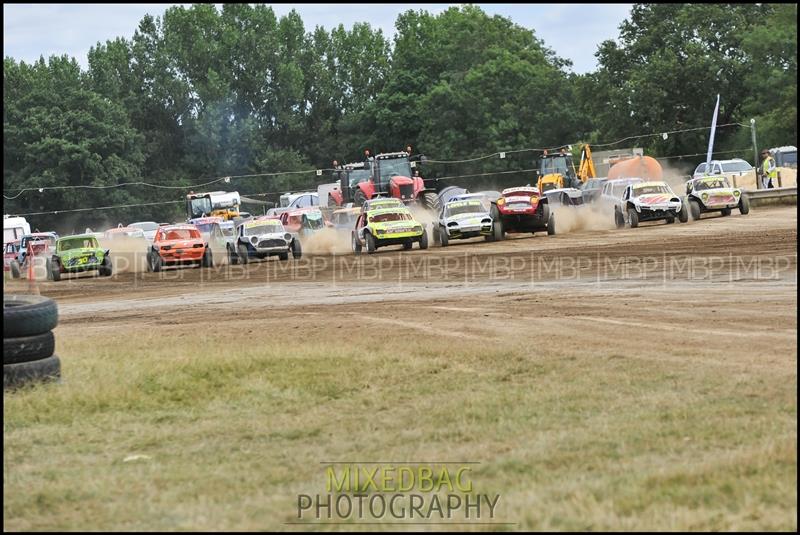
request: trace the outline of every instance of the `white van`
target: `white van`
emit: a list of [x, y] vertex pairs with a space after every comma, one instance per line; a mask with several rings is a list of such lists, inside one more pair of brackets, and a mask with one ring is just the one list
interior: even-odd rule
[[30, 225], [24, 217], [16, 217], [4, 215], [4, 237], [3, 242], [4, 246], [8, 243], [20, 240], [23, 235], [31, 233]]

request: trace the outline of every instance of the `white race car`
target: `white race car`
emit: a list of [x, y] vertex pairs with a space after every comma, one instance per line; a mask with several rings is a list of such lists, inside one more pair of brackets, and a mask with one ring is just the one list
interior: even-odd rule
[[462, 200], [458, 197], [447, 202], [441, 210], [438, 221], [435, 225], [433, 231], [434, 242], [446, 247], [451, 239], [466, 239], [480, 236], [484, 236], [486, 241], [491, 241], [493, 237], [493, 220], [490, 214], [485, 200], [480, 197], [468, 197]]
[[665, 182], [641, 182], [628, 185], [625, 189], [620, 200], [615, 205], [615, 221], [617, 228], [623, 228], [627, 222], [631, 228], [636, 228], [641, 221], [665, 220], [668, 224], [674, 223], [676, 218], [683, 223], [688, 221], [688, 210], [686, 206]]
[[731, 187], [727, 179], [723, 176], [708, 176], [689, 180], [686, 184], [686, 190], [689, 212], [693, 220], [699, 219], [702, 213], [718, 211], [724, 216], [730, 215], [733, 208], [737, 208], [742, 215], [749, 213], [749, 199], [740, 189]]

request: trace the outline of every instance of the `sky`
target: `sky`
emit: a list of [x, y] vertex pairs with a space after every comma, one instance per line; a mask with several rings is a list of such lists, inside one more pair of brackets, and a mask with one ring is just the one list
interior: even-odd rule
[[[3, 6], [4, 43], [4, 57], [32, 62], [43, 56], [67, 54], [76, 58], [83, 67], [87, 67], [87, 54], [90, 48], [100, 42], [119, 37], [131, 38], [144, 14], [160, 16], [170, 4], [5, 4]], [[573, 71], [580, 74], [594, 70], [597, 65], [594, 55], [600, 42], [618, 37], [618, 26], [629, 15], [631, 4], [477, 4], [489, 15], [501, 15], [524, 27], [534, 30], [536, 35], [560, 56], [573, 62]], [[395, 35], [394, 23], [398, 14], [409, 9], [423, 9], [436, 14], [455, 4], [404, 4], [271, 4], [277, 16], [283, 15], [294, 9], [301, 15], [307, 31], [318, 25], [329, 29], [341, 23], [348, 28], [355, 22], [368, 22], [391, 38]]]

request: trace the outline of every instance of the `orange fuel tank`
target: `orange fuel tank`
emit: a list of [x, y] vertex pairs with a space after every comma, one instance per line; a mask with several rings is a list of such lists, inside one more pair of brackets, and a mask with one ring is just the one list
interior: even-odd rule
[[648, 156], [636, 156], [630, 159], [624, 160], [615, 164], [609, 169], [608, 176], [609, 179], [623, 178], [641, 178], [645, 180], [658, 181], [662, 180], [662, 170], [661, 166], [656, 159]]

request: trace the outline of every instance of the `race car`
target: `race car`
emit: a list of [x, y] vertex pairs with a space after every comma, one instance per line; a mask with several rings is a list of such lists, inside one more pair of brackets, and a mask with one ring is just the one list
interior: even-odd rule
[[158, 227], [155, 233], [152, 245], [148, 253], [147, 260], [148, 270], [154, 272], [160, 272], [163, 266], [172, 265], [195, 264], [199, 267], [213, 267], [213, 259], [211, 250], [198, 229], [192, 225], [167, 225]]
[[8, 242], [4, 246], [4, 257], [3, 261], [4, 271], [10, 271], [11, 269], [10, 265], [12, 261], [16, 259], [19, 250], [20, 244], [20, 240], [16, 240]]
[[9, 267], [13, 278], [21, 278], [27, 271], [29, 258], [28, 257], [29, 248], [35, 257], [46, 257], [50, 255], [55, 246], [58, 236], [56, 233], [52, 232], [26, 234], [22, 236], [16, 259], [10, 260]]
[[545, 192], [544, 193], [550, 207], [557, 206], [579, 206], [584, 204], [584, 198], [583, 193], [580, 189], [574, 188], [561, 188], [557, 189], [551, 189]]
[[107, 240], [112, 240], [124, 238], [133, 238], [146, 239], [144, 232], [141, 228], [135, 227], [124, 227], [121, 225], [116, 228], [110, 229], [103, 234], [103, 238]]
[[505, 233], [516, 233], [546, 231], [549, 236], [555, 234], [555, 223], [554, 218], [549, 209], [547, 199], [541, 197], [537, 188], [528, 186], [505, 189], [501, 192], [501, 196], [493, 202], [490, 213], [494, 223], [494, 238], [500, 240], [504, 238]]
[[690, 179], [686, 184], [686, 190], [689, 212], [693, 220], [699, 220], [702, 213], [719, 211], [723, 217], [730, 215], [733, 208], [738, 208], [741, 215], [749, 214], [749, 199], [740, 189], [731, 187], [725, 176], [706, 177]]
[[493, 220], [483, 199], [475, 197], [462, 200], [457, 196], [456, 199], [445, 204], [440, 213], [438, 222], [434, 225], [433, 234], [434, 243], [440, 244], [445, 248], [451, 239], [466, 239], [481, 236], [487, 241], [493, 240]]
[[101, 276], [111, 276], [113, 270], [109, 250], [101, 248], [96, 237], [92, 234], [82, 234], [62, 237], [58, 238], [53, 253], [47, 260], [46, 264], [47, 278], [54, 281], [59, 281], [64, 273], [76, 273], [88, 271], [98, 271]]
[[636, 228], [641, 221], [665, 220], [669, 224], [674, 223], [676, 218], [683, 223], [688, 221], [688, 211], [686, 205], [675, 194], [666, 182], [640, 182], [627, 185], [621, 198], [615, 207], [615, 223], [617, 228], [623, 228], [627, 222], [631, 228]]
[[404, 207], [395, 207], [393, 208], [380, 208], [367, 211], [360, 214], [351, 235], [352, 248], [355, 254], [360, 254], [364, 247], [368, 253], [373, 253], [380, 247], [391, 245], [402, 245], [405, 250], [411, 249], [414, 242], [418, 243], [420, 249], [428, 249], [428, 239], [427, 232], [422, 224], [415, 220], [410, 211]]
[[271, 218], [260, 218], [240, 224], [237, 228], [236, 244], [239, 262], [246, 264], [253, 258], [263, 259], [272, 256], [278, 256], [280, 260], [288, 260], [290, 251], [293, 258], [298, 260], [302, 255], [302, 249], [299, 239], [286, 230], [279, 219]]
[[349, 208], [344, 208], [332, 211], [332, 223], [335, 228], [339, 230], [351, 230], [354, 228], [355, 222], [361, 212], [361, 209], [357, 207], [353, 207]]
[[285, 230], [295, 235], [306, 236], [319, 231], [330, 225], [326, 222], [322, 213], [319, 207], [309, 207], [307, 208], [293, 209], [280, 213], [278, 217]]
[[368, 211], [384, 208], [401, 208], [406, 206], [401, 200], [393, 197], [376, 197], [376, 198], [365, 200], [361, 207], [361, 213], [364, 213]]

